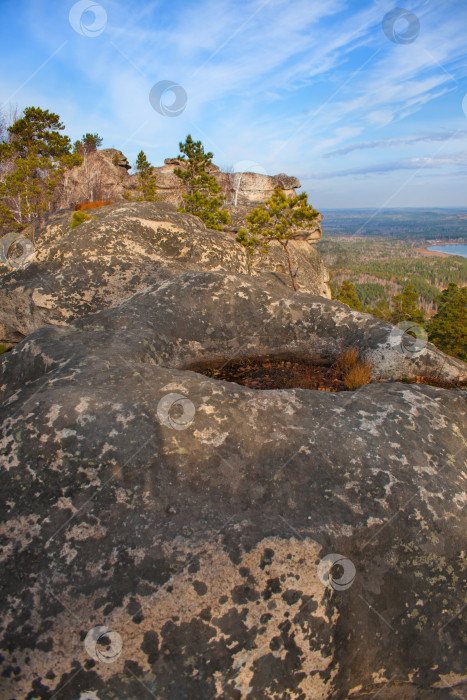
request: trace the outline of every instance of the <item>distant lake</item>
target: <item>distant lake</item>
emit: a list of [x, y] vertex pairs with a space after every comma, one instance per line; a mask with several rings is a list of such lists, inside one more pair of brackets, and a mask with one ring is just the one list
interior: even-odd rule
[[467, 244], [449, 244], [445, 245], [431, 246], [427, 247], [427, 250], [431, 250], [433, 251], [446, 253], [452, 255], [458, 255], [467, 258]]

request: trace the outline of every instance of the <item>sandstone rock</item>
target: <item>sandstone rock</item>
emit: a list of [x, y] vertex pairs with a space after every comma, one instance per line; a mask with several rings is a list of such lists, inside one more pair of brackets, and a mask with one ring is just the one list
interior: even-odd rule
[[[137, 173], [129, 175], [128, 171], [131, 167], [122, 152], [115, 149], [103, 149], [88, 155], [82, 166], [76, 167], [67, 172], [63, 186], [60, 190], [56, 203], [58, 208], [66, 208], [85, 201], [103, 200], [110, 199], [117, 202], [130, 197], [136, 198], [139, 181]], [[252, 172], [221, 172], [218, 166], [212, 163], [208, 170], [216, 179], [225, 198], [225, 206], [230, 212], [232, 221], [226, 230], [233, 232], [246, 225], [246, 216], [254, 207], [270, 198], [275, 188], [280, 187], [289, 197], [294, 196], [301, 185], [298, 179], [282, 173], [274, 176]], [[156, 190], [161, 201], [179, 208], [184, 204], [179, 179], [173, 170], [186, 167], [184, 161], [174, 158], [166, 158], [163, 166], [154, 167], [153, 171], [156, 176]], [[319, 240], [322, 236], [321, 219], [308, 230], [308, 240]]]
[[260, 279], [220, 271], [190, 272], [165, 279], [113, 308], [75, 320], [72, 326], [40, 328], [0, 359], [0, 411], [4, 526], [1, 697], [74, 699], [195, 698], [329, 698], [454, 699], [465, 683], [466, 654], [462, 628], [465, 563], [465, 392], [388, 382], [336, 394], [302, 390], [258, 391], [201, 376], [189, 368], [203, 363], [260, 355], [304, 357], [328, 363], [348, 344], [365, 347], [379, 377], [397, 379], [431, 366], [444, 376], [465, 375], [466, 366], [428, 345], [421, 354], [408, 356], [400, 333], [389, 325], [330, 300], [290, 292], [271, 277]]
[[103, 149], [86, 155], [82, 165], [66, 171], [64, 181], [58, 197], [57, 208], [67, 208], [83, 202], [101, 200], [110, 200], [117, 201], [123, 198], [124, 186], [129, 180], [128, 171], [131, 167], [123, 153], [116, 149]]
[[[246, 253], [231, 234], [207, 229], [199, 218], [177, 212], [167, 204], [140, 202], [125, 202], [92, 210], [91, 214], [97, 218], [70, 230], [71, 211], [54, 215], [37, 240], [36, 261], [28, 267], [0, 277], [0, 341], [11, 346], [42, 325], [48, 323], [61, 324], [70, 322], [76, 317], [120, 304], [123, 300], [157, 282], [187, 270], [214, 269], [246, 274], [248, 268]], [[294, 264], [298, 266], [298, 284], [303, 289], [321, 295], [329, 296], [328, 275], [321, 256], [314, 247], [303, 241], [290, 243]], [[252, 272], [263, 275], [266, 269], [279, 277], [285, 287], [290, 284], [281, 247], [276, 244], [268, 258], [258, 259]]]

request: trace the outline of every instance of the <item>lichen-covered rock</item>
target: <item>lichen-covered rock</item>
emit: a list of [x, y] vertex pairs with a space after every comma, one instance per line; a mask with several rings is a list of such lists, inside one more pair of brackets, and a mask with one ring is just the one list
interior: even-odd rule
[[333, 699], [364, 698], [435, 700], [458, 697], [466, 684], [465, 595], [465, 392], [391, 382], [370, 384], [355, 392], [328, 393], [303, 390], [258, 391], [208, 378], [189, 369], [197, 364], [261, 355], [304, 357], [329, 363], [347, 344], [364, 347], [381, 378], [418, 375], [421, 366], [435, 369], [442, 377], [465, 376], [465, 364], [447, 357], [429, 345], [418, 355], [408, 357], [398, 330], [336, 302], [289, 292], [271, 278], [263, 280], [221, 272], [192, 272], [162, 281], [113, 308], [78, 319], [71, 325], [42, 327], [0, 359], [0, 448], [2, 457], [3, 567], [1, 697], [36, 699], [233, 698]]
[[[170, 205], [145, 202], [126, 202], [90, 210], [94, 218], [71, 230], [71, 211], [55, 215], [37, 240], [36, 260], [25, 269], [20, 269], [0, 278], [0, 342], [11, 346], [45, 323], [64, 324], [82, 315], [120, 304], [123, 300], [157, 282], [187, 270], [224, 270], [229, 272], [246, 273], [248, 269], [247, 254], [231, 234], [207, 229], [199, 218], [176, 212]], [[290, 245], [293, 260], [298, 269], [297, 280], [300, 288], [318, 295], [330, 296], [327, 271], [321, 256], [307, 241], [292, 241]], [[258, 258], [253, 269], [254, 275], [269, 269], [281, 279], [285, 287], [291, 284], [281, 246], [276, 243], [267, 257]]]

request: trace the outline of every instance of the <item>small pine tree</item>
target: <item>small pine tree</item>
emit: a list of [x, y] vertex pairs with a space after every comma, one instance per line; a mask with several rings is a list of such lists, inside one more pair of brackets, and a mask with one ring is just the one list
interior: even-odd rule
[[387, 299], [382, 299], [377, 303], [375, 307], [366, 309], [366, 311], [371, 314], [375, 316], [381, 320], [388, 321], [391, 319], [391, 313]]
[[296, 231], [305, 229], [320, 215], [308, 202], [306, 193], [291, 197], [287, 197], [282, 189], [276, 187], [270, 199], [257, 207], [246, 217], [248, 224], [248, 230], [240, 229], [236, 240], [246, 248], [249, 256], [250, 265], [256, 248], [261, 248], [262, 254], [267, 254], [270, 241], [276, 241], [281, 245], [287, 260], [289, 272], [294, 290], [298, 291], [296, 280], [297, 270], [293, 269], [288, 243]]
[[91, 217], [83, 211], [76, 211], [72, 213], [71, 225], [71, 229], [75, 228], [85, 222], [91, 220]]
[[340, 288], [337, 292], [335, 298], [340, 301], [346, 304], [350, 307], [354, 309], [362, 312], [364, 308], [359, 298], [354, 285], [350, 281], [344, 280]]
[[179, 143], [180, 152], [179, 159], [185, 162], [185, 168], [177, 168], [173, 171], [180, 179], [185, 192], [183, 196], [184, 204], [178, 211], [189, 213], [199, 217], [208, 228], [222, 230], [222, 225], [230, 223], [230, 216], [228, 211], [222, 209], [226, 198], [221, 195], [221, 189], [214, 176], [208, 173], [207, 169], [212, 163], [213, 153], [205, 152], [201, 141], [195, 142], [189, 134], [184, 143]]
[[408, 284], [403, 290], [401, 294], [395, 295], [391, 298], [393, 309], [391, 320], [395, 325], [403, 321], [411, 321], [417, 324], [422, 325], [424, 321], [424, 313], [418, 308], [419, 296], [416, 292], [413, 284]]
[[90, 153], [94, 152], [102, 145], [103, 139], [96, 133], [92, 134], [90, 133], [85, 133], [81, 139], [74, 142], [73, 147], [73, 151], [79, 155], [84, 156]]
[[450, 283], [447, 289], [443, 290], [438, 301], [438, 309], [428, 326], [428, 339], [444, 352], [467, 362], [467, 287], [459, 288], [455, 283]]
[[139, 190], [140, 194], [137, 197], [137, 201], [151, 201], [153, 202], [158, 201], [156, 186], [156, 177], [153, 173], [153, 167], [148, 160], [144, 152], [142, 150], [137, 156], [136, 167], [139, 178]]

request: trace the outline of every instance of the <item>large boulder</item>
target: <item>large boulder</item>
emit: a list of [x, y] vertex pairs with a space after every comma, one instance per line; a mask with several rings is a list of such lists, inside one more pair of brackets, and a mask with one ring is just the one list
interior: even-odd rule
[[[1, 697], [68, 700], [250, 698], [331, 699], [434, 700], [459, 697], [466, 683], [465, 604], [462, 582], [465, 575], [465, 392], [396, 382], [432, 369], [441, 379], [466, 378], [466, 364], [445, 356], [430, 345], [414, 349], [399, 330], [337, 302], [289, 291], [272, 277], [261, 279], [217, 271], [173, 275], [112, 308], [74, 320], [73, 325], [41, 327], [0, 360], [1, 490], [4, 518]], [[329, 364], [348, 345], [365, 349], [378, 377], [387, 379], [352, 392], [329, 393], [303, 390], [259, 391], [205, 377], [191, 368], [248, 357], [299, 357]]]
[[[56, 214], [36, 239], [35, 259], [28, 258], [28, 266], [0, 277], [0, 342], [11, 346], [45, 323], [65, 324], [80, 316], [120, 304], [123, 300], [157, 282], [187, 270], [221, 270], [238, 273], [248, 272], [248, 263], [246, 251], [236, 242], [234, 234], [206, 229], [200, 218], [175, 212], [174, 207], [163, 203], [123, 202], [91, 210], [92, 219], [71, 230], [71, 210]], [[307, 241], [297, 240], [290, 243], [292, 259], [298, 270], [297, 282], [302, 290], [329, 297], [328, 274], [321, 256]], [[270, 255], [258, 258], [252, 270], [253, 274], [260, 274], [267, 270], [279, 277], [285, 287], [291, 285], [283, 252], [279, 244], [271, 245]]]

